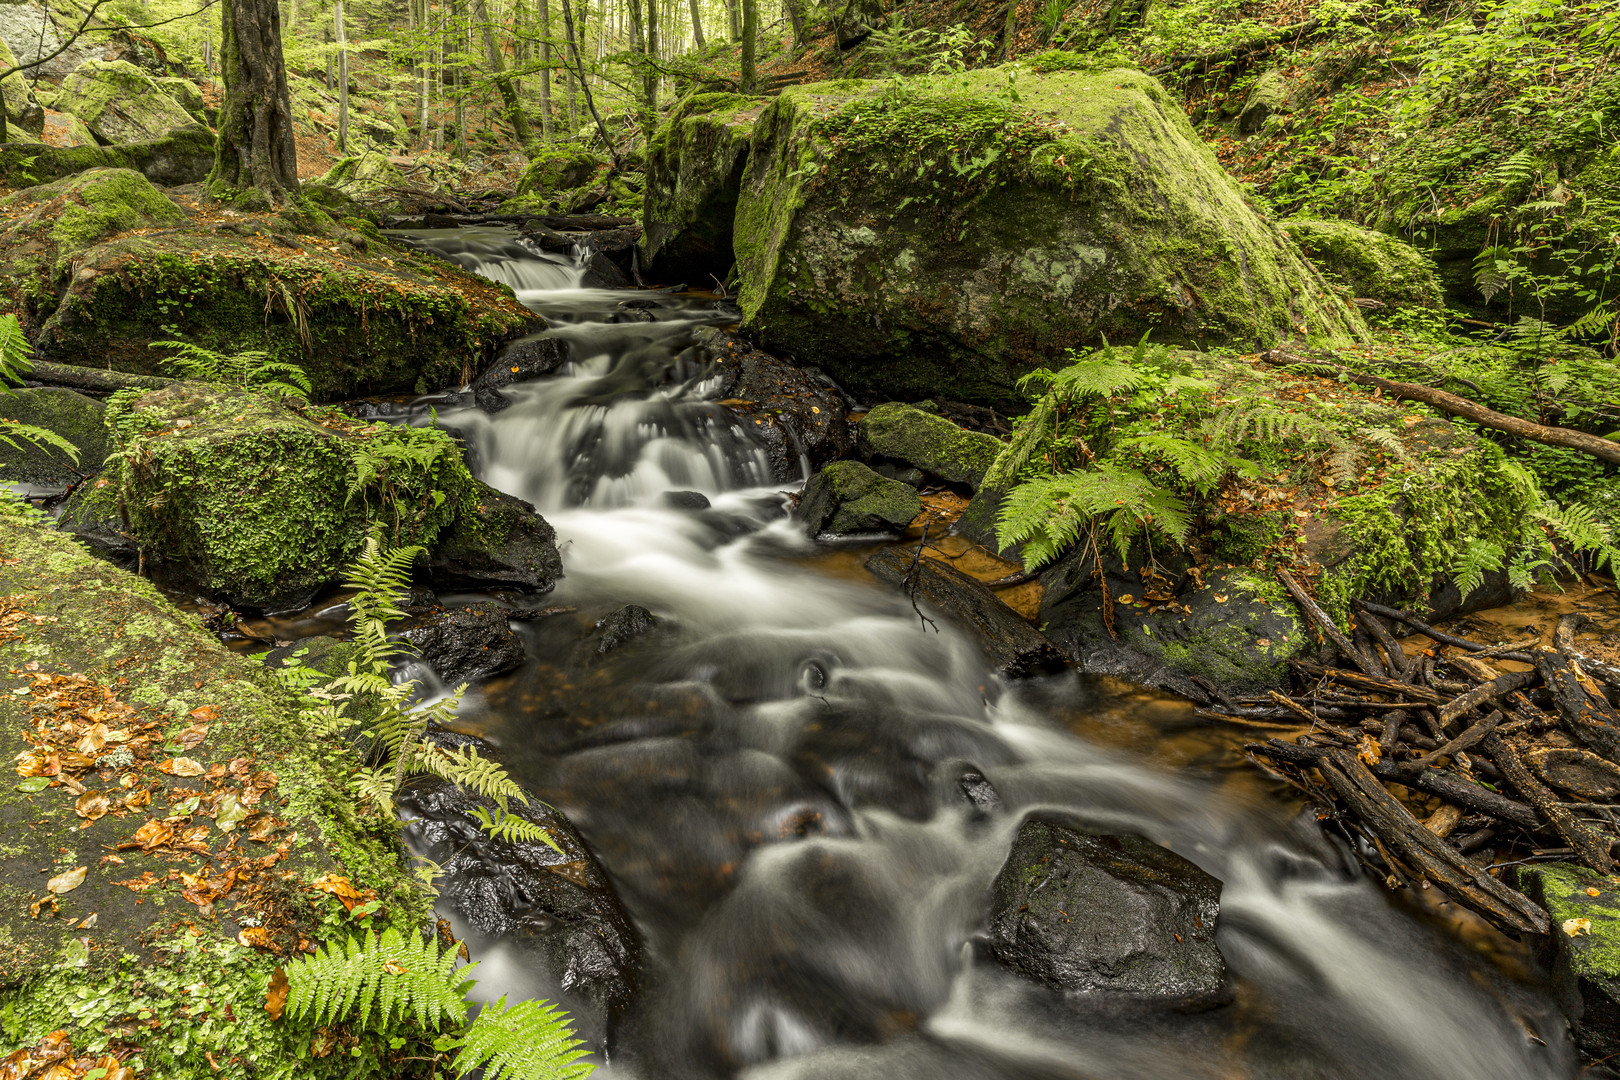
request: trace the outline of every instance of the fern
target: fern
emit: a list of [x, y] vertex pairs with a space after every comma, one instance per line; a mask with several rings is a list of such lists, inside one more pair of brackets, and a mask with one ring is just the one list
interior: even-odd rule
[[211, 382], [232, 384], [255, 390], [277, 400], [307, 399], [312, 390], [312, 384], [303, 369], [297, 365], [274, 360], [269, 353], [261, 350], [247, 350], [231, 354], [222, 353], [188, 342], [168, 340], [152, 342], [149, 347], [173, 350], [172, 354], [163, 358], [161, 364], [178, 372], [182, 377]]
[[477, 807], [472, 814], [485, 832], [495, 839], [515, 843], [543, 843], [561, 855], [567, 855], [546, 827], [501, 810], [492, 815], [482, 807]]
[[1211, 449], [1188, 440], [1160, 434], [1151, 434], [1123, 440], [1120, 445], [1162, 458], [1170, 464], [1181, 480], [1203, 495], [1211, 495], [1228, 473], [1236, 471], [1251, 474], [1257, 471], [1253, 464], [1242, 458], [1218, 449]]
[[1502, 545], [1483, 539], [1475, 539], [1459, 552], [1452, 568], [1453, 579], [1464, 601], [1484, 582], [1485, 575], [1489, 572], [1500, 569], [1505, 565], [1507, 557]]
[[380, 937], [368, 931], [363, 942], [352, 937], [319, 950], [315, 955], [290, 962], [286, 968], [288, 982], [287, 1015], [296, 1020], [308, 1019], [317, 1024], [346, 1023], [359, 1028], [381, 1028], [412, 1015], [420, 1027], [431, 1030], [443, 1023], [465, 1023], [467, 1008], [464, 996], [474, 983], [460, 980], [477, 964], [471, 964], [457, 971], [455, 950], [440, 952], [437, 937], [403, 936], [390, 927]]
[[997, 525], [997, 539], [1002, 548], [1020, 544], [1027, 566], [1037, 567], [1050, 563], [1085, 532], [1097, 527], [1107, 532], [1122, 560], [1128, 560], [1131, 542], [1140, 535], [1158, 533], [1178, 544], [1184, 543], [1191, 531], [1191, 516], [1185, 503], [1172, 492], [1157, 485], [1141, 472], [1104, 462], [1095, 469], [1033, 479], [1014, 489], [1005, 500]]
[[[0, 315], [0, 395], [13, 393], [9, 383], [20, 382], [23, 375], [32, 370], [31, 348], [15, 314]], [[15, 420], [0, 418], [0, 443], [16, 450], [22, 449], [19, 440], [41, 450], [56, 449], [76, 464], [79, 459], [78, 449], [74, 444], [47, 428], [22, 423]]]
[[453, 1064], [461, 1076], [484, 1067], [484, 1080], [582, 1080], [591, 1074], [595, 1066], [581, 1060], [588, 1052], [579, 1048], [584, 1044], [567, 1025], [568, 1018], [558, 1005], [527, 1000], [507, 1008], [505, 996], [494, 1003], [483, 1007], [470, 1029], [452, 1044], [460, 1048]]

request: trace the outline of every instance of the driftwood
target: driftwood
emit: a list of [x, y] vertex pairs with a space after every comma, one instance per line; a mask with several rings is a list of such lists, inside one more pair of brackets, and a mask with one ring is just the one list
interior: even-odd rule
[[1338, 364], [1292, 354], [1276, 349], [1263, 355], [1266, 361], [1275, 365], [1313, 368], [1322, 373], [1342, 377], [1355, 384], [1378, 388], [1388, 397], [1419, 401], [1478, 424], [1538, 443], [1578, 450], [1610, 463], [1620, 464], [1620, 442], [1568, 428], [1531, 422], [1492, 410], [1460, 396], [1420, 384], [1395, 381], [1357, 372]]
[[1382, 678], [1387, 677], [1376, 662], [1371, 660], [1341, 632], [1333, 621], [1286, 570], [1278, 568], [1275, 575], [1306, 614], [1341, 652], [1368, 675]]

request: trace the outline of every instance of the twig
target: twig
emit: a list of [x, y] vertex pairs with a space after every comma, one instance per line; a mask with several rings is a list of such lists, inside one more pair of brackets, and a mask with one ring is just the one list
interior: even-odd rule
[[1369, 676], [1384, 678], [1384, 674], [1375, 663], [1369, 660], [1339, 629], [1333, 621], [1287, 571], [1279, 567], [1276, 571], [1276, 576], [1305, 613], [1339, 649], [1341, 653]]

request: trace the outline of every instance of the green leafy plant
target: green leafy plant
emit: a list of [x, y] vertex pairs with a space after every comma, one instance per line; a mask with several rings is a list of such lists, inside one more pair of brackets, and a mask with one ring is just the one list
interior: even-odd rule
[[426, 1032], [436, 1032], [447, 1026], [461, 1031], [436, 1040], [436, 1049], [458, 1051], [450, 1065], [460, 1077], [482, 1068], [485, 1080], [580, 1080], [594, 1072], [594, 1065], [581, 1060], [588, 1052], [569, 1026], [569, 1016], [558, 1006], [544, 1001], [527, 1001], [508, 1007], [505, 998], [482, 1008], [470, 1026], [466, 1022], [469, 1006], [465, 995], [477, 984], [467, 977], [478, 963], [457, 967], [455, 949], [440, 947], [437, 936], [405, 935], [390, 927], [379, 936], [368, 931], [364, 939], [349, 938], [289, 963], [285, 970], [288, 982], [286, 1015], [293, 1020], [376, 1029], [411, 1019]]
[[[32, 369], [31, 348], [16, 316], [12, 314], [0, 315], [0, 396], [13, 394], [11, 383], [20, 381], [22, 376]], [[0, 444], [19, 450], [24, 443], [41, 450], [53, 449], [59, 451], [76, 464], [79, 459], [78, 449], [73, 443], [47, 428], [0, 417]], [[0, 487], [0, 515], [31, 517], [39, 515], [39, 510], [7, 488]]]
[[185, 378], [234, 385], [260, 392], [277, 400], [307, 399], [313, 386], [302, 368], [295, 364], [278, 361], [262, 350], [248, 350], [227, 354], [184, 341], [165, 340], [152, 342], [149, 347], [173, 350], [160, 362]]

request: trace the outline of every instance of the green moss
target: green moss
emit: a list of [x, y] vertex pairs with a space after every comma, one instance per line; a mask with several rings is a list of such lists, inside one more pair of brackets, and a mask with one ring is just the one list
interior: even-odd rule
[[560, 191], [577, 188], [591, 180], [596, 172], [608, 164], [596, 155], [574, 146], [560, 149], [543, 151], [532, 156], [519, 177], [516, 190], [518, 196], [555, 194]]
[[[1571, 863], [1539, 863], [1520, 868], [1518, 876], [1520, 887], [1547, 911], [1553, 926], [1552, 932], [1570, 974], [1579, 979], [1603, 980], [1620, 978], [1620, 893], [1613, 878]], [[1572, 927], [1574, 935], [1563, 929], [1566, 920], [1588, 919], [1588, 927]], [[1588, 889], [1596, 890], [1597, 896], [1589, 894]]]
[[99, 137], [113, 144], [155, 139], [198, 123], [180, 104], [162, 91], [150, 77], [126, 60], [86, 60], [63, 81], [57, 109], [77, 116]]
[[725, 275], [734, 259], [732, 237], [741, 180], [754, 123], [767, 99], [734, 94], [698, 94], [684, 100], [662, 124], [647, 148], [642, 218], [644, 232], [640, 245], [642, 258], [649, 266], [675, 273]]
[[906, 404], [888, 403], [872, 409], [860, 422], [858, 432], [863, 446], [873, 454], [903, 461], [949, 482], [964, 484], [975, 491], [1003, 446], [992, 436], [963, 429], [946, 419]]
[[807, 485], [799, 513], [814, 531], [841, 534], [887, 529], [903, 530], [922, 510], [921, 500], [915, 489], [903, 483], [883, 477], [857, 461], [838, 461], [825, 466]]
[[1440, 307], [1443, 292], [1433, 263], [1428, 257], [1400, 239], [1342, 221], [1295, 219], [1282, 224], [1310, 259], [1330, 279], [1348, 288], [1353, 296], [1374, 299], [1391, 306]]
[[1210, 544], [1212, 557], [1223, 563], [1246, 564], [1258, 558], [1280, 541], [1293, 524], [1293, 514], [1288, 511], [1272, 511], [1249, 514], [1224, 514], [1214, 523], [1210, 532]]
[[37, 184], [94, 168], [130, 168], [161, 184], [182, 184], [203, 180], [213, 165], [215, 140], [212, 133], [200, 127], [191, 127], [151, 141], [111, 146], [56, 147], [52, 146], [0, 146], [0, 177], [11, 186]]
[[98, 472], [108, 452], [108, 440], [103, 420], [105, 409], [101, 403], [71, 390], [52, 388], [31, 388], [0, 395], [0, 421], [10, 420], [47, 429], [68, 440], [79, 452], [76, 460], [55, 448], [39, 449], [19, 440], [16, 448], [0, 442], [0, 481], [66, 486], [77, 481], [85, 474]]

